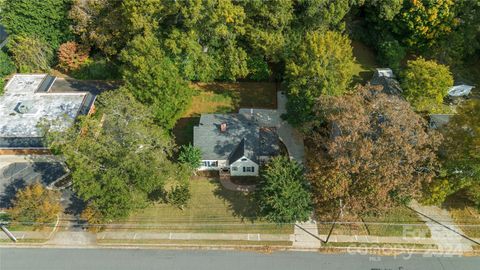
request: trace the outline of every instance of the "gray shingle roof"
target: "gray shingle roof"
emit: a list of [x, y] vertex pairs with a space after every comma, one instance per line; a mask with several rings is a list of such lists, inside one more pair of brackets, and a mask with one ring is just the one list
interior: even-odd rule
[[[271, 134], [271, 132], [261, 131], [261, 128], [256, 121], [252, 120], [248, 115], [242, 114], [202, 114], [199, 125], [194, 127], [194, 146], [202, 150], [202, 160], [230, 160], [232, 162], [244, 156], [256, 162], [258, 157], [267, 153], [277, 154], [279, 148], [278, 143], [278, 137]], [[226, 131], [222, 132], [219, 128], [223, 122], [227, 125]]]

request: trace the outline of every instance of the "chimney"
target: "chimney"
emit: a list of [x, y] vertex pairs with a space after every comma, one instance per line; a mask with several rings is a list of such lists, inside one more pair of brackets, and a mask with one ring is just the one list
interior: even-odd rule
[[220, 126], [220, 131], [222, 132], [226, 132], [227, 130], [227, 123], [222, 123]]

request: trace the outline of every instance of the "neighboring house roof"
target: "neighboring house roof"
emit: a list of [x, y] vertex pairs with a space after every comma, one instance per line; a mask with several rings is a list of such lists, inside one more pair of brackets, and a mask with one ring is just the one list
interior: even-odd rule
[[[246, 157], [255, 162], [257, 162], [259, 156], [270, 156], [279, 153], [279, 140], [273, 128], [268, 129], [259, 125], [255, 118], [247, 114], [239, 113], [235, 114], [202, 114], [199, 125], [194, 127], [194, 146], [198, 147], [202, 152], [202, 160], [228, 160], [232, 163], [242, 157]], [[226, 124], [225, 132], [221, 130], [221, 124]]]
[[51, 127], [56, 130], [62, 130], [69, 127], [79, 114], [88, 114], [96, 97], [86, 92], [52, 92], [51, 89], [55, 82], [55, 78], [44, 74], [18, 74], [13, 76], [6, 85], [4, 94], [0, 98], [0, 148], [14, 148], [43, 147], [42, 139], [43, 133], [39, 125], [45, 120], [54, 121]]
[[447, 124], [449, 124], [448, 123], [450, 119], [453, 115], [449, 114], [433, 114], [431, 115], [430, 116], [430, 120], [429, 124], [431, 128], [436, 129], [440, 128]]
[[380, 68], [375, 71], [370, 83], [372, 84], [370, 85], [379, 85], [383, 86], [383, 90], [382, 91], [387, 94], [401, 96], [403, 92], [403, 91], [398, 81], [396, 80], [394, 75], [391, 69], [387, 68]]

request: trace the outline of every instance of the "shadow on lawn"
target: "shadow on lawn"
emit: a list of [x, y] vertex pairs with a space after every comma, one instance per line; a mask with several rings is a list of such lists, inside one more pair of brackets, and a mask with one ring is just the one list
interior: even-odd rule
[[253, 222], [258, 220], [258, 208], [255, 203], [254, 199], [253, 194], [227, 190], [216, 180], [208, 180], [215, 184], [216, 188], [214, 191], [214, 195], [219, 198], [226, 202], [230, 211], [232, 211], [234, 217], [238, 217], [243, 221]]

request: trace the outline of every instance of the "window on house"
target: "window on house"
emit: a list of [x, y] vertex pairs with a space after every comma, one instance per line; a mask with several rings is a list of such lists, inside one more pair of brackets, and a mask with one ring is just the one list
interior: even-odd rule
[[201, 166], [206, 167], [207, 167], [207, 162], [206, 161], [202, 161], [201, 164]]
[[204, 161], [206, 162], [202, 162], [203, 166], [210, 167], [218, 167], [218, 161]]
[[238, 167], [234, 166], [233, 168], [232, 166], [232, 171], [238, 171]]
[[242, 158], [241, 161], [247, 161], [247, 159], [246, 158]]
[[243, 167], [243, 171], [246, 172], [254, 172], [255, 168], [256, 167], [251, 166], [253, 167]]

